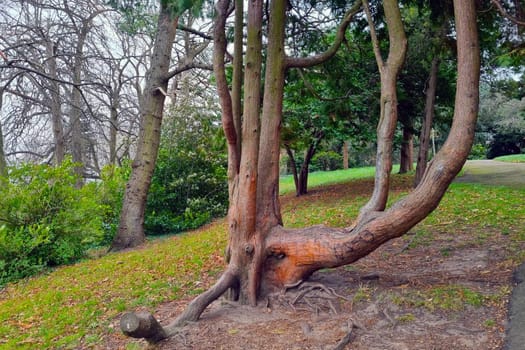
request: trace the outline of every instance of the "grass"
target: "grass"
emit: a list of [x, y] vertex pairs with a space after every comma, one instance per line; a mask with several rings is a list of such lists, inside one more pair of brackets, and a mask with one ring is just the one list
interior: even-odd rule
[[[197, 231], [150, 241], [143, 248], [128, 252], [109, 254], [98, 258], [59, 268], [47, 274], [10, 284], [0, 292], [0, 349], [60, 349], [88, 348], [103, 344], [106, 337], [120, 334], [115, 325], [120, 314], [125, 311], [140, 308], [153, 309], [163, 302], [190, 298], [210, 285], [224, 266], [223, 253], [227, 240], [225, 221], [218, 221]], [[476, 239], [483, 240], [487, 232], [501, 232], [517, 243], [515, 247], [509, 247], [510, 259], [523, 260], [525, 256], [518, 243], [525, 241], [523, 222], [525, 215], [525, 190], [467, 184], [453, 184], [437, 210], [411, 231], [421, 240], [431, 244], [432, 232], [440, 230], [463, 234], [475, 232]], [[322, 186], [323, 182], [332, 183], [352, 182], [344, 185], [334, 185], [321, 191], [319, 187], [308, 196], [297, 198], [290, 194], [283, 198], [283, 215], [286, 226], [325, 224], [332, 226], [348, 226], [357, 214], [359, 208], [367, 199], [373, 182], [369, 168], [311, 175], [314, 186]], [[459, 294], [462, 304], [475, 305], [488, 298], [459, 286], [445, 287], [440, 290], [423, 290], [421, 295], [400, 295], [399, 303], [438, 300], [435, 305], [424, 306], [431, 308], [458, 308], [450, 296]], [[408, 192], [411, 176], [394, 176], [393, 199]], [[356, 297], [365, 300], [370, 291], [362, 288]], [[130, 349], [137, 344], [131, 342]], [[416, 240], [412, 244], [422, 244]], [[404, 321], [411, 321], [411, 316]]]
[[[322, 171], [310, 173], [308, 177], [308, 188], [313, 189], [320, 186], [323, 186], [342, 183], [354, 180], [369, 178], [374, 176], [375, 171], [375, 167], [362, 167], [360, 168], [353, 168], [344, 170], [326, 171]], [[292, 175], [287, 175], [280, 178], [280, 194], [285, 194], [295, 192], [294, 180]], [[399, 165], [394, 165], [393, 169], [393, 173], [399, 172]]]
[[462, 310], [469, 306], [478, 308], [487, 303], [499, 300], [503, 296], [508, 295], [509, 290], [503, 286], [495, 295], [486, 295], [480, 292], [461, 285], [452, 284], [450, 285], [440, 285], [427, 288], [421, 288], [420, 290], [397, 293], [391, 296], [393, 302], [398, 306], [413, 307], [422, 307], [432, 311], [438, 310], [447, 311], [457, 311]]
[[514, 154], [516, 155], [511, 155], [501, 156], [494, 159], [494, 160], [508, 162], [521, 163], [525, 163], [525, 154]]

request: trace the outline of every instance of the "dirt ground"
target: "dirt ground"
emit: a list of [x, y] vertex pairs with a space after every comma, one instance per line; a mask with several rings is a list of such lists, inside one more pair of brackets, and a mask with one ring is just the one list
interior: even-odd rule
[[[200, 321], [185, 328], [177, 335], [159, 344], [158, 349], [334, 349], [352, 328], [349, 345], [340, 349], [501, 349], [504, 343], [509, 286], [512, 278], [512, 269], [506, 266], [506, 237], [494, 232], [493, 238], [480, 245], [465, 235], [458, 235], [451, 240], [450, 235], [444, 233], [431, 245], [406, 249], [410, 236], [394, 240], [350, 267], [319, 271], [303, 286], [271, 297], [266, 304], [256, 308], [234, 305], [222, 299], [217, 301], [204, 312]], [[155, 313], [162, 323], [169, 322], [179, 314], [188, 301], [184, 300], [163, 305]], [[461, 301], [454, 305], [463, 291], [462, 286], [485, 295], [498, 297], [484, 299], [481, 305], [470, 305]], [[450, 298], [430, 293], [439, 287], [455, 289]], [[121, 337], [112, 340], [113, 348], [124, 347], [131, 340]], [[131, 341], [143, 345], [142, 341]]]
[[[414, 232], [391, 241], [351, 266], [318, 271], [305, 284], [272, 296], [256, 308], [236, 305], [221, 299], [213, 303], [203, 314], [199, 322], [186, 326], [179, 334], [156, 345], [155, 349], [295, 349], [400, 349], [463, 349], [502, 349], [505, 341], [508, 301], [512, 286], [512, 264], [508, 259], [509, 237], [493, 228], [482, 242], [473, 235], [462, 233], [441, 232], [438, 226], [433, 233], [432, 244], [421, 244], [408, 248], [414, 237]], [[160, 306], [154, 313], [161, 323], [168, 323], [176, 317], [187, 304], [189, 300], [181, 300]], [[147, 346], [145, 342], [115, 334], [108, 338], [105, 348], [122, 349]], [[113, 327], [119, 328], [117, 318]]]

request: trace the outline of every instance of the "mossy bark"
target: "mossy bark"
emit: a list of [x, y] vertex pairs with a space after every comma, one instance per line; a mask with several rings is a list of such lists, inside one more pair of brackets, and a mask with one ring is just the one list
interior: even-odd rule
[[140, 130], [136, 154], [132, 164], [132, 169], [130, 177], [126, 186], [118, 231], [109, 250], [116, 251], [139, 245], [145, 241], [144, 224], [145, 206], [148, 192], [153, 174], [160, 142], [161, 126], [168, 82], [167, 75], [169, 70], [171, 55], [178, 19], [172, 15], [166, 6], [162, 4], [158, 22], [158, 28], [149, 69], [146, 75], [146, 82], [143, 96], [140, 107]]

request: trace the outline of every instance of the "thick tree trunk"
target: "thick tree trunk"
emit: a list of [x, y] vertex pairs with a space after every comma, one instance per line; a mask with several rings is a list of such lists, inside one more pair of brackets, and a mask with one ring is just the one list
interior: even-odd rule
[[432, 61], [429, 76], [429, 83], [426, 92], [425, 109], [419, 138], [420, 142], [417, 161], [414, 185], [417, 186], [421, 180], [426, 170], [428, 157], [428, 152], [430, 144], [430, 139], [432, 126], [434, 115], [437, 86], [437, 78], [439, 66], [439, 60], [436, 56]]
[[403, 131], [402, 142], [400, 152], [400, 168], [399, 173], [404, 174], [408, 172], [413, 170], [413, 137], [412, 128], [403, 126]]
[[126, 186], [118, 231], [112, 243], [110, 250], [117, 251], [142, 244], [145, 238], [144, 225], [145, 205], [155, 166], [160, 140], [161, 125], [164, 105], [168, 83], [167, 74], [169, 70], [172, 49], [178, 20], [172, 16], [166, 6], [161, 6], [158, 22], [158, 29], [149, 70], [146, 77], [145, 91], [140, 108], [141, 117], [140, 126], [140, 131], [136, 155], [132, 164], [132, 170], [129, 181]]
[[255, 0], [248, 3], [246, 58], [244, 81], [245, 82], [242, 136], [242, 149], [238, 176], [236, 177], [233, 194], [233, 201], [230, 205], [229, 216], [229, 223], [230, 239], [229, 244], [230, 254], [230, 265], [237, 272], [239, 284], [236, 294], [240, 302], [255, 305], [257, 299], [259, 262], [260, 256], [260, 235], [256, 233], [257, 213], [257, 191], [260, 131], [261, 84], [262, 58], [262, 24], [263, 0]]
[[382, 58], [374, 26], [367, 2], [363, 1], [370, 27], [374, 51], [380, 73], [381, 85], [380, 110], [380, 118], [377, 129], [376, 173], [373, 193], [369, 201], [360, 211], [360, 217], [385, 210], [388, 197], [390, 174], [392, 166], [393, 139], [398, 116], [397, 107], [397, 77], [405, 59], [407, 44], [405, 33], [397, 0], [384, 0], [383, 5], [389, 36], [389, 54], [385, 63]]
[[[254, 180], [266, 190], [257, 192], [256, 214], [253, 235], [237, 229], [243, 225], [238, 215], [229, 215], [231, 259], [228, 268], [214, 286], [191, 302], [183, 313], [171, 324], [152, 333], [142, 327], [141, 334], [147, 334], [148, 339], [156, 339], [172, 335], [185, 321], [196, 321], [207, 305], [231, 287], [239, 291], [241, 301], [255, 303], [257, 298], [291, 284], [296, 284], [320, 268], [340, 266], [351, 263], [365, 256], [389, 240], [404, 234], [436, 208], [449, 185], [464, 164], [473, 141], [478, 107], [479, 70], [480, 66], [474, 0], [454, 0], [458, 49], [458, 77], [454, 118], [448, 139], [434, 159], [418, 187], [388, 209], [362, 219], [350, 229], [334, 229], [321, 226], [292, 230], [281, 227], [278, 205], [278, 164], [274, 160], [279, 158], [270, 151], [276, 145], [264, 143], [270, 156], [262, 157], [262, 147], [259, 156], [259, 177]], [[271, 84], [272, 78], [278, 78], [282, 73], [281, 58], [284, 52], [281, 37], [271, 35], [279, 31], [271, 28], [284, 12], [284, 0], [273, 0], [271, 7], [269, 43], [275, 42], [268, 48], [267, 67], [273, 68], [266, 71], [265, 82]], [[272, 140], [279, 135], [279, 128], [272, 112], [278, 111], [279, 105], [270, 104], [262, 113], [262, 134]], [[267, 98], [282, 96], [281, 83], [276, 82], [274, 89], [265, 89], [264, 104]], [[251, 172], [244, 170], [247, 164], [241, 164], [241, 174], [249, 180]], [[232, 214], [242, 213], [239, 203], [235, 203], [237, 211]], [[255, 129], [249, 128], [242, 135], [247, 136]], [[150, 319], [151, 328], [159, 329]], [[147, 321], [150, 315], [140, 317]], [[270, 125], [264, 132], [266, 122]], [[252, 183], [247, 183], [247, 188], [251, 188]]]

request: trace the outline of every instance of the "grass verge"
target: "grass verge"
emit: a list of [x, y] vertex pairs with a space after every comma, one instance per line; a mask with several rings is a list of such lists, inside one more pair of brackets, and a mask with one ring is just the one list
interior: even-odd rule
[[514, 154], [516, 155], [511, 155], [501, 156], [494, 159], [494, 160], [508, 162], [521, 163], [525, 163], [525, 154]]

